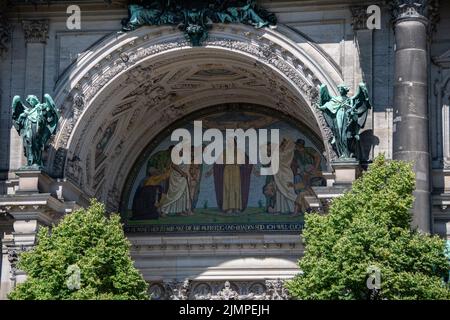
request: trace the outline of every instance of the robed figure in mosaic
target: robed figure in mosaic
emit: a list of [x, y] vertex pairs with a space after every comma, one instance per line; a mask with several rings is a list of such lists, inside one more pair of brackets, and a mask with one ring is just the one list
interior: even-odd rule
[[[232, 140], [227, 142], [226, 148], [222, 154], [221, 153], [213, 166], [214, 184], [217, 203], [221, 211], [230, 214], [238, 214], [244, 211], [247, 207], [250, 188], [250, 180], [253, 168], [253, 165], [249, 163], [249, 158], [245, 152], [237, 148], [236, 140]], [[227, 160], [227, 155], [228, 153], [232, 159], [234, 156], [234, 160], [230, 164]]]
[[338, 85], [340, 96], [332, 97], [329, 93], [327, 86], [323, 84], [320, 88], [320, 93], [318, 107], [322, 112], [328, 127], [333, 131], [333, 138], [331, 143], [340, 159], [350, 159], [358, 156], [359, 150], [360, 130], [364, 127], [367, 117], [371, 105], [367, 88], [364, 83], [360, 83], [356, 94], [352, 97], [348, 97], [349, 88], [345, 85]]
[[59, 118], [59, 113], [53, 100], [49, 94], [44, 94], [44, 103], [41, 103], [37, 97], [33, 95], [29, 95], [26, 100], [22, 103], [20, 96], [14, 96], [12, 103], [12, 116], [13, 124], [19, 134], [23, 140], [24, 153], [27, 160], [27, 166], [39, 167], [43, 167], [42, 154], [50, 138], [56, 131]]

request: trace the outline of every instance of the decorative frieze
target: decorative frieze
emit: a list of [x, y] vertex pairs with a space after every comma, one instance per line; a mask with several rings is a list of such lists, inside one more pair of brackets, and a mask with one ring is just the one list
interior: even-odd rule
[[290, 299], [289, 293], [284, 286], [284, 281], [279, 279], [263, 280], [231, 281], [227, 280], [223, 281], [198, 281], [186, 279], [184, 281], [176, 280], [165, 281], [161, 283], [150, 283], [149, 294], [151, 299], [158, 300], [286, 300]]
[[183, 280], [185, 281], [176, 281], [178, 280], [164, 282], [165, 294], [166, 297], [170, 300], [186, 300], [188, 299], [191, 286], [191, 280], [187, 279]]
[[284, 283], [282, 280], [276, 279], [278, 280], [266, 280], [266, 294], [267, 300], [288, 300], [289, 298], [289, 294], [288, 289], [284, 287]]
[[48, 20], [23, 20], [22, 25], [26, 43], [46, 43], [48, 38], [49, 25]]

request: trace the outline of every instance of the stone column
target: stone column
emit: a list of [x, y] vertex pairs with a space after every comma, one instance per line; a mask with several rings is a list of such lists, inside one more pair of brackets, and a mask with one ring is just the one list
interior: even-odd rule
[[393, 8], [395, 37], [396, 44], [395, 51], [395, 60], [393, 122], [393, 158], [397, 160], [413, 161], [416, 178], [416, 191], [414, 192], [415, 200], [413, 211], [413, 226], [424, 232], [431, 232], [430, 179], [429, 125], [428, 110], [428, 65], [429, 61], [428, 52], [429, 11], [428, 6], [432, 0], [415, 1], [411, 0], [396, 0]]

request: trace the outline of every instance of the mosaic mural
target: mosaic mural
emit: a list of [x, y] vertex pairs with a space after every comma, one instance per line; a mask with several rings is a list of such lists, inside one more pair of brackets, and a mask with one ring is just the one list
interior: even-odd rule
[[[303, 197], [312, 193], [311, 187], [326, 184], [321, 172], [326, 168], [326, 161], [322, 154], [321, 149], [301, 125], [289, 123], [286, 119], [280, 119], [266, 113], [258, 113], [251, 111], [223, 110], [198, 117], [194, 120], [201, 120], [205, 129], [216, 128], [222, 131], [239, 128], [245, 130], [250, 128], [279, 129], [280, 161], [278, 173], [271, 175], [261, 176], [261, 164], [249, 164], [247, 152], [244, 150], [246, 162], [242, 164], [185, 164], [175, 165], [171, 159], [171, 152], [177, 142], [171, 141], [170, 130], [156, 142], [152, 143], [130, 178], [131, 183], [124, 197], [123, 215], [127, 232], [200, 232], [297, 231], [302, 230], [304, 215], [309, 209]], [[193, 132], [193, 121], [185, 123], [182, 127]], [[203, 147], [193, 145], [192, 148]]]

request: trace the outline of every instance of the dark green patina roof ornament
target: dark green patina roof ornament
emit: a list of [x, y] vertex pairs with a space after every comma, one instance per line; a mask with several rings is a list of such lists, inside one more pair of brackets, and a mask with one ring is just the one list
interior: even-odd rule
[[338, 85], [340, 96], [331, 97], [326, 85], [320, 86], [320, 93], [317, 108], [321, 110], [327, 125], [333, 133], [333, 137], [331, 143], [340, 160], [346, 160], [359, 158], [360, 149], [360, 131], [365, 125], [368, 113], [371, 105], [367, 88], [364, 83], [360, 83], [356, 94], [352, 97], [348, 97], [349, 88], [345, 85]]
[[43, 103], [34, 95], [29, 95], [23, 104], [19, 95], [14, 96], [12, 103], [12, 116], [13, 124], [23, 141], [24, 153], [28, 164], [21, 169], [43, 169], [42, 154], [51, 137], [56, 131], [59, 119], [59, 113], [53, 100], [49, 94], [45, 94]]
[[276, 16], [272, 13], [268, 12], [257, 5], [255, 0], [213, 0], [193, 1], [171, 0], [157, 0], [149, 1], [143, 0], [132, 3], [128, 6], [129, 16], [122, 21], [123, 31], [130, 31], [145, 25], [177, 25], [179, 29], [183, 31], [191, 42], [193, 46], [201, 46], [202, 42], [206, 40], [208, 36], [208, 32], [212, 27], [214, 23], [240, 23], [251, 25], [256, 28], [262, 28], [268, 26], [274, 26], [277, 22]]

